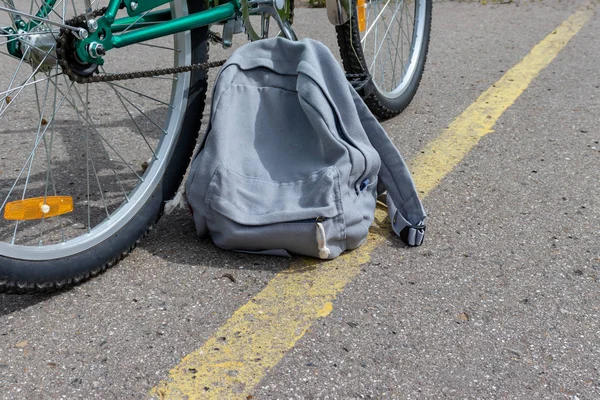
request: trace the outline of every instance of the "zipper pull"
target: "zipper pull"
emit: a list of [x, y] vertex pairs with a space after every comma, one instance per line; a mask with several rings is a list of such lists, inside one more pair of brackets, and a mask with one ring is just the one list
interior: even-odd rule
[[323, 216], [316, 219], [316, 231], [319, 254], [320, 259], [326, 259], [330, 256], [331, 252], [329, 248], [327, 247], [326, 238], [324, 227], [322, 223], [324, 220]]

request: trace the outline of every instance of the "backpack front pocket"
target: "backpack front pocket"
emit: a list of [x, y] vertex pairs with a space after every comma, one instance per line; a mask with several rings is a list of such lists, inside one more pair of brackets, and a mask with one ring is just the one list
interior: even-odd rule
[[[244, 251], [261, 251], [275, 249], [284, 249], [290, 252], [324, 258], [334, 258], [345, 249], [345, 231], [339, 179], [339, 172], [335, 166], [327, 167], [298, 180], [280, 181], [245, 176], [224, 166], [219, 166], [212, 179], [205, 200], [208, 212], [206, 218], [214, 243], [223, 248]], [[324, 245], [328, 250], [327, 256], [324, 257]]]

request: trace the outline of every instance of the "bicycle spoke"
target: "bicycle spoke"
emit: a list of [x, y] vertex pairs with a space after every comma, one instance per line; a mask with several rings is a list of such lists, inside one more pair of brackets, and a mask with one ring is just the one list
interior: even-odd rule
[[[397, 11], [400, 6], [398, 7], [392, 16], [389, 26], [386, 31], [384, 37], [385, 42], [387, 45], [387, 53], [389, 60], [390, 64], [393, 64], [392, 54], [391, 39], [389, 32], [392, 29], [390, 28], [395, 27], [394, 21], [395, 23]], [[382, 84], [385, 88], [385, 67], [384, 69], [385, 64], [382, 64]], [[388, 26], [384, 19], [384, 26]], [[393, 71], [392, 76], [393, 78]], [[396, 53], [397, 55], [397, 50]]]
[[123, 103], [123, 98], [124, 96], [118, 92], [115, 88], [111, 86], [121, 104], [127, 113], [129, 117], [140, 134], [143, 138], [149, 149], [152, 153], [154, 159], [156, 159], [156, 154], [154, 150], [148, 141], [142, 130], [137, 122], [136, 122], [128, 108], [126, 107], [124, 101]]
[[[405, 31], [402, 26], [402, 18], [400, 24], [401, 28], [400, 32], [406, 41], [399, 37], [398, 39], [401, 43], [401, 69], [402, 67], [401, 82], [402, 82], [408, 72], [407, 67], [409, 64], [413, 54], [414, 44], [412, 39], [413, 33], [408, 34], [412, 25], [412, 29], [414, 32], [414, 18], [411, 26], [410, 17], [410, 13], [408, 5], [405, 4], [405, 7], [403, 7], [403, 11], [407, 11], [402, 13], [402, 17], [405, 21], [407, 30]], [[405, 52], [404, 48], [405, 42], [409, 48], [406, 59], [404, 56]]]
[[40, 104], [40, 100], [38, 90], [38, 86], [36, 83], [34, 86], [34, 92], [36, 99], [36, 107], [37, 105], [38, 114], [40, 118], [43, 118], [43, 112], [42, 107]]
[[391, 0], [387, 0], [387, 2], [386, 3], [377, 16], [374, 20], [373, 23], [369, 29], [367, 29], [367, 31], [361, 40], [361, 44], [365, 41], [368, 36], [373, 28], [373, 27], [378, 25], [377, 22], [381, 17], [383, 13], [389, 4]]
[[[393, 63], [392, 70], [392, 80], [391, 89], [395, 88], [398, 83], [396, 79], [396, 67], [398, 59], [398, 43], [400, 43], [400, 49], [401, 67], [404, 71], [404, 64], [403, 59], [404, 52], [403, 47], [404, 43], [401, 39], [402, 23], [404, 15], [403, 11], [400, 16], [400, 20], [398, 23], [399, 28], [397, 33], [396, 38], [395, 48], [396, 52]], [[402, 0], [402, 10], [404, 11], [406, 5], [406, 1]], [[405, 73], [402, 70], [401, 81]]]
[[[54, 196], [57, 196], [56, 186], [53, 173], [52, 158], [52, 150], [54, 138], [54, 133], [55, 121], [53, 120], [50, 127], [50, 137], [49, 144], [44, 136], [44, 148], [45, 146], [47, 164], [46, 165], [46, 172], [44, 196], [45, 203], [48, 195], [48, 187], [49, 181], [52, 185], [52, 191]], [[39, 247], [43, 245], [43, 238], [45, 218], [42, 218], [40, 225]], [[61, 237], [63, 242], [65, 241], [65, 237], [63, 223], [63, 218], [61, 214], [59, 217], [59, 224]], [[56, 104], [58, 91], [56, 89], [58, 79], [57, 75], [54, 83], [53, 109]]]
[[164, 134], [168, 133], [161, 127], [137, 106], [131, 101], [125, 97], [124, 98], [125, 102], [126, 101], [139, 112], [152, 124]]
[[147, 12], [142, 13], [137, 19], [124, 29], [121, 33], [125, 33], [129, 31], [130, 28], [134, 26], [137, 22], [146, 16], [149, 12], [150, 11], [145, 11]]
[[[86, 130], [86, 144], [87, 150], [86, 154], [87, 168], [87, 199], [88, 221], [88, 233], [91, 229], [91, 223], [90, 200], [90, 193], [89, 170], [89, 164], [91, 163], [93, 172], [97, 183], [100, 194], [105, 210], [107, 217], [111, 217], [110, 216], [103, 191], [97, 172], [92, 154], [90, 154], [89, 149], [89, 132], [90, 131]], [[89, 85], [86, 85], [86, 101], [84, 105], [85, 113], [89, 120], [91, 121], [91, 117], [89, 113]]]
[[[377, 16], [372, 27], [376, 28], [375, 29], [375, 32], [373, 44], [373, 54], [376, 54], [376, 49], [378, 41], [378, 25], [379, 24], [375, 23], [377, 20]], [[378, 11], [378, 16], [382, 15], [381, 12], [381, 10], [379, 10], [379, 3], [377, 3], [376, 2], [379, 13]], [[369, 33], [367, 30], [367, 34], [365, 35], [365, 39]], [[375, 75], [373, 72], [373, 76]], [[370, 71], [372, 70], [370, 69], [369, 69]]]
[[[3, 37], [9, 37], [13, 38], [9, 40], [4, 42], [0, 42], [0, 45], [4, 45], [12, 41], [18, 40], [19, 38], [26, 37], [31, 35], [31, 33], [2, 33], [4, 34], [0, 34], [0, 38]], [[56, 33], [60, 33], [60, 30], [53, 30], [49, 29], [51, 30], [41, 30], [43, 31], [37, 30], [36, 29], [35, 34]]]
[[[92, 129], [93, 132], [98, 135], [98, 136], [121, 160], [136, 176], [142, 183], [144, 180], [130, 165], [114, 148], [110, 143], [98, 130], [91, 119], [89, 120], [83, 116], [79, 110], [76, 107], [75, 110]], [[76, 87], [75, 91], [79, 98], [83, 104], [83, 100]]]
[[[40, 117], [38, 123], [37, 131], [36, 136], [36, 142], [39, 142], [42, 129], [44, 125], [44, 119], [43, 117], [45, 109], [48, 96], [49, 86], [50, 88], [49, 81], [47, 81], [44, 96], [44, 100], [42, 106], [40, 107], [38, 99], [38, 106]], [[31, 156], [25, 181], [22, 195], [21, 200], [25, 200], [28, 185], [30, 180], [31, 174], [31, 170], [34, 162], [35, 154], [35, 147]], [[12, 239], [11, 243], [14, 244], [15, 242], [19, 221], [16, 221]]]
[[[89, 169], [89, 159], [90, 155], [89, 150], [89, 130], [86, 129], [85, 132], [86, 154], [86, 179], [87, 195], [86, 199], [87, 213], [87, 232], [89, 233], [91, 229], [91, 213], [90, 206], [91, 208], [90, 196], [90, 192]], [[89, 113], [87, 113], [87, 99], [85, 103], [82, 101], [84, 109], [86, 110], [86, 116], [89, 116]], [[78, 92], [76, 87], [76, 92]]]
[[[12, 193], [31, 158], [32, 158], [35, 151], [39, 145], [39, 141], [36, 141], [31, 152], [29, 154], [25, 162], [7, 195], [5, 199], [0, 207], [0, 213], [4, 208], [4, 207], [8, 201], [8, 199]], [[73, 82], [66, 93], [59, 102], [59, 103], [55, 108], [51, 119], [46, 126], [46, 127], [42, 133], [41, 137], [44, 137], [51, 122], [53, 122], [55, 118], [57, 110], [61, 107], [69, 92], [74, 86]]]
[[[2, 4], [4, 4], [7, 8], [11, 9], [15, 9], [14, 5], [12, 1], [13, 0], [8, 1], [2, 0]], [[13, 14], [9, 13], [7, 13], [10, 19], [11, 19], [12, 25], [15, 25], [15, 20]]]
[[63, 3], [62, 12], [61, 21], [64, 23], [66, 19], [67, 5], [67, 1], [65, 0]]
[[177, 48], [177, 49], [164, 46], [157, 45], [153, 44], [145, 43], [141, 42], [143, 43], [137, 43], [137, 45], [141, 46], [145, 46], [153, 48], [161, 49], [178, 52], [179, 54], [181, 51], [182, 50]]
[[32, 14], [32, 12], [28, 13], [14, 9], [4, 7], [0, 5], [0, 11], [10, 12], [10, 13], [31, 19], [31, 20], [48, 24], [48, 25], [52, 25], [67, 29], [71, 31], [77, 30], [74, 27], [60, 23], [52, 21], [46, 18], [39, 17]]
[[[402, 61], [402, 70], [403, 72], [402, 77], [404, 78], [407, 72], [407, 65], [411, 58], [414, 46], [411, 39], [414, 33], [414, 32], [409, 35], [408, 33], [410, 30], [410, 13], [407, 6], [406, 14], [409, 18], [405, 18], [406, 26], [407, 29], [406, 32], [402, 28], [402, 33], [408, 42], [402, 41], [403, 46]], [[406, 58], [404, 58], [404, 43], [407, 43], [407, 50], [408, 54]], [[414, 19], [412, 25], [414, 30]]]
[[[378, 56], [385, 41], [381, 41], [381, 43], [377, 49], [377, 50], [373, 58], [373, 60], [370, 67], [369, 66], [370, 71], [374, 66]], [[384, 34], [384, 38], [385, 36], [386, 38], [389, 31], [393, 26], [391, 23], [387, 28]], [[387, 26], [387, 24], [383, 20], [385, 26]], [[395, 14], [398, 10], [398, 7], [395, 11]]]
[[71, 0], [71, 4], [73, 9], [73, 14], [75, 15], [79, 15], [79, 14], [77, 10], [77, 8], [75, 4], [74, 0]]
[[[110, 213], [107, 206], [102, 187], [98, 175], [95, 165], [94, 160], [92, 155], [90, 155], [90, 160], [92, 167], [93, 172], [97, 183], [101, 198], [106, 214], [107, 218], [110, 218]], [[89, 206], [88, 208], [88, 213], [89, 211]], [[88, 220], [89, 222], [89, 218], [88, 216]]]
[[[19, 71], [21, 67], [24, 63], [24, 59], [29, 49], [27, 49], [19, 63], [11, 79], [8, 87], [8, 91], [1, 93], [0, 92], [0, 96], [8, 92], [13, 93], [15, 89], [16, 90], [20, 88], [18, 87], [13, 90], [13, 85], [15, 81]], [[5, 103], [10, 104], [10, 103], [5, 101], [8, 97], [8, 93], [7, 96], [6, 96], [0, 100], [0, 117], [2, 114], [2, 107]], [[27, 82], [34, 75], [33, 73], [28, 79]]]
[[[198, 76], [187, 74], [191, 79], [180, 79], [180, 74], [152, 77], [148, 80], [132, 76], [129, 81], [81, 84], [72, 82], [62, 71], [55, 49], [62, 29], [74, 18], [88, 9], [97, 10], [108, 4], [108, 0], [55, 0], [50, 8], [44, 0], [0, 0], [1, 21], [11, 30], [0, 28], [0, 135], [2, 154], [0, 197], [0, 216], [8, 207], [27, 206], [36, 201], [51, 206], [51, 213], [27, 214], [21, 219], [0, 218], [0, 262], [7, 257], [55, 268], [53, 260], [82, 255], [94, 248], [110, 253], [107, 238], [112, 238], [117, 231], [132, 236], [134, 229], [130, 223], [134, 217], [146, 224], [147, 213], [154, 210], [154, 204], [148, 201], [156, 193], [169, 162], [187, 154], [178, 144], [178, 127], [190, 125], [187, 118], [195, 118], [179, 105], [187, 103], [192, 85], [205, 85]], [[170, 68], [188, 65], [190, 59], [177, 53], [192, 54], [191, 44], [204, 40], [198, 31], [188, 31], [166, 38], [159, 38], [123, 49], [115, 49], [106, 60], [106, 68], [119, 74], [130, 71]], [[146, 12], [117, 27], [122, 32], [134, 32], [137, 28], [159, 26], [164, 22], [144, 21], [150, 14]], [[175, 4], [171, 9], [175, 17], [188, 16], [188, 7], [198, 9], [194, 1], [174, 0]], [[81, 68], [70, 54], [66, 55], [76, 74]], [[54, 208], [58, 201], [74, 206], [67, 214], [65, 208]], [[126, 14], [126, 10], [118, 10], [118, 18]], [[106, 75], [110, 72], [102, 70], [97, 74]], [[20, 53], [12, 56], [14, 47]], [[61, 284], [50, 280], [48, 284]]]
[[56, 10], [63, 2], [63, 0], [60, 0], [54, 5], [50, 11], [50, 12], [54, 14], [59, 18], [62, 20], [60, 21], [64, 23], [64, 13], [63, 15], [59, 14]]
[[[3, 115], [10, 106], [10, 105], [14, 103], [15, 98], [17, 98], [23, 90], [26, 85], [35, 75], [37, 73], [48, 56], [50, 51], [55, 47], [53, 46], [46, 54], [40, 63], [34, 70], [33, 72], [22, 86], [15, 88], [11, 88], [15, 90], [13, 90], [2, 99], [0, 101], [0, 117]], [[17, 88], [19, 91], [10, 102], [5, 101], [11, 93], [12, 94]], [[2, 111], [2, 104], [7, 103], [6, 107]], [[0, 94], [1, 95], [8, 92], [4, 92]], [[19, 67], [22, 65], [20, 62]], [[30, 49], [26, 50], [27, 51]]]
[[[76, 104], [72, 101], [67, 98], [67, 102], [69, 103], [76, 113], [79, 122], [83, 122], [91, 127], [95, 129], [92, 123], [90, 123], [87, 119], [83, 117]], [[110, 164], [110, 168], [115, 176], [115, 178], [118, 183], [125, 198], [125, 201], [128, 202], [129, 198], [118, 175], [118, 174], [112, 164]], [[105, 147], [102, 144], [101, 148], [106, 158], [111, 159]], [[56, 86], [57, 91], [62, 94], [64, 93]]]
[[[22, 90], [24, 88], [29, 86], [34, 85], [37, 83], [43, 82], [51, 78], [63, 75], [62, 72], [51, 76], [47, 78], [40, 79], [32, 82], [28, 82], [26, 83], [11, 89], [12, 90], [5, 91], [0, 93], [0, 95], [2, 95], [6, 94], [6, 96], [0, 99], [0, 103], [6, 103], [6, 99], [13, 93], [18, 90]], [[10, 103], [14, 102], [15, 98], [10, 99]], [[1, 111], [1, 106], [0, 109]]]
[[107, 84], [111, 86], [120, 88], [127, 91], [134, 93], [142, 97], [144, 97], [154, 101], [161, 104], [168, 106], [169, 108], [173, 108], [174, 106], [168, 103], [155, 98], [142, 93], [126, 87], [115, 83], [113, 82], [107, 82]]
[[418, 23], [417, 10], [422, 9], [423, 5], [419, 2], [415, 3], [405, 0], [397, 0], [392, 4], [388, 1], [371, 1], [367, 3], [366, 17], [367, 25], [366, 33], [361, 35], [360, 41], [366, 64], [366, 68], [370, 73], [375, 84], [385, 93], [392, 93], [402, 90], [407, 79], [412, 79], [406, 75], [412, 70], [408, 69], [412, 62], [416, 44], [419, 40], [415, 30]]
[[[107, 216], [107, 217], [111, 217], [107, 207], [102, 188], [94, 162], [93, 157], [90, 155], [89, 157], [91, 161], [93, 170], [103, 203]], [[86, 105], [89, 104], [89, 85], [86, 85], [86, 103], [85, 107], [87, 116], [91, 122], [91, 117], [89, 114], [89, 107]], [[88, 204], [88, 222], [90, 217], [89, 216], [89, 203]], [[89, 179], [88, 181], [88, 198], [89, 196]], [[89, 140], [86, 135], [86, 140], [89, 142]], [[88, 153], [89, 151], [89, 144], [88, 145]], [[86, 132], [87, 134], [87, 129]]]
[[[403, 32], [404, 37], [408, 43], [411, 43], [412, 42], [412, 38], [410, 37], [409, 36], [406, 31], [402, 30], [402, 34]], [[408, 26], [407, 24], [407, 29], [408, 27]], [[406, 23], [408, 24], [408, 22]]]

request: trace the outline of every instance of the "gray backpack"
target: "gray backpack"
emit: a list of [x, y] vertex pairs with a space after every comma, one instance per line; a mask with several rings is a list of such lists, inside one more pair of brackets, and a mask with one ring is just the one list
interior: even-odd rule
[[335, 258], [344, 251], [357, 248], [366, 240], [369, 227], [373, 223], [377, 196], [387, 188], [387, 201], [394, 232], [410, 245], [420, 245], [423, 239], [425, 213], [403, 159], [381, 126], [349, 83], [335, 58], [323, 44], [307, 39], [295, 42], [280, 37], [250, 43], [236, 50], [219, 72], [213, 92], [211, 114], [206, 137], [192, 164], [186, 187], [186, 198], [192, 210], [198, 235], [210, 234], [215, 244], [224, 249], [265, 254], [288, 255], [292, 253], [328, 259]]

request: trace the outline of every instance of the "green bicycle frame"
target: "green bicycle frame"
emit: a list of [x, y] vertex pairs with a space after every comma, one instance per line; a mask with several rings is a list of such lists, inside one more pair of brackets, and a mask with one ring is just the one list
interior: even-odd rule
[[[229, 20], [239, 15], [240, 5], [239, 0], [229, 0], [221, 4], [216, 0], [198, 0], [206, 2], [206, 10], [178, 18], [172, 19], [170, 10], [166, 9], [151, 12], [154, 8], [171, 2], [173, 0], [140, 0], [125, 3], [129, 17], [115, 19], [123, 0], [110, 0], [105, 14], [97, 19], [97, 28], [89, 33], [88, 37], [77, 41], [76, 46], [77, 56], [83, 62], [103, 65], [104, 61], [101, 57], [91, 57], [89, 50], [91, 46], [97, 48], [100, 44], [106, 51], [115, 48], [120, 48], [130, 45]], [[58, 0], [43, 0], [36, 16], [40, 18], [46, 18], [50, 13]], [[41, 23], [36, 20], [32, 20], [26, 24], [20, 17], [15, 16], [15, 24], [17, 29], [30, 30]], [[8, 50], [12, 55], [17, 57], [21, 56], [19, 48], [15, 45]]]
[[[154, 8], [171, 2], [173, 0], [140, 0], [136, 3], [132, 2], [127, 3], [128, 18], [116, 19], [116, 15], [123, 0], [111, 0], [104, 15], [97, 20], [98, 28], [86, 38], [78, 42], [76, 48], [79, 59], [84, 62], [103, 64], [103, 59], [99, 57], [92, 57], [87, 50], [92, 46], [102, 45], [105, 50], [109, 50], [113, 48], [120, 48], [130, 45], [228, 20], [235, 17], [240, 7], [239, 1], [235, 0], [213, 7], [201, 12], [191, 14], [187, 16], [173, 19], [169, 10], [148, 12]], [[138, 5], [132, 7], [132, 3]]]

